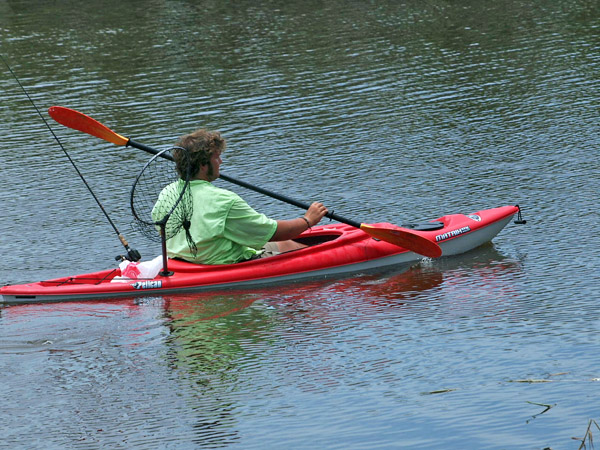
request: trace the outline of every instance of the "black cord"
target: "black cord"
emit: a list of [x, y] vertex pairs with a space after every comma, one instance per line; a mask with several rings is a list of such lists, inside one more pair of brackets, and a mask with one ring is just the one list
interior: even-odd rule
[[521, 207], [520, 209], [519, 205], [515, 205], [518, 209], [518, 214], [517, 219], [513, 222], [516, 224], [525, 224], [528, 222], [522, 218]]

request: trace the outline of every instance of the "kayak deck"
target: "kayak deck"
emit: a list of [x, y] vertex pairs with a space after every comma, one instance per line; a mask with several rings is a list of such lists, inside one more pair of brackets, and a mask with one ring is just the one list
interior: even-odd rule
[[[25, 284], [0, 287], [3, 303], [14, 303], [75, 300], [191, 292], [200, 290], [245, 287], [317, 277], [324, 277], [414, 263], [420, 261], [423, 257], [398, 246], [372, 238], [359, 229], [343, 224], [332, 224], [315, 227], [308, 230], [297, 239], [309, 246], [302, 249], [270, 257], [226, 265], [204, 265], [169, 259], [168, 268], [174, 274], [170, 276], [159, 275], [153, 279], [122, 279], [119, 268]], [[504, 206], [467, 215], [457, 214], [444, 216], [432, 221], [440, 224], [420, 230], [416, 227], [412, 231], [440, 245], [443, 257], [463, 253], [487, 242], [497, 235], [518, 211], [518, 206]], [[389, 223], [375, 224], [381, 227], [399, 228]]]

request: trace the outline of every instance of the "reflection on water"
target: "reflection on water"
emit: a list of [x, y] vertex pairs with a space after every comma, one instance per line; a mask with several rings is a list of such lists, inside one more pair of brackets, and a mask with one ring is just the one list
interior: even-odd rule
[[[306, 394], [326, 394], [332, 391], [368, 387], [375, 381], [400, 386], [407, 382], [402, 360], [398, 358], [397, 345], [410, 345], [414, 336], [405, 331], [390, 329], [391, 320], [430, 321], [443, 310], [446, 322], [485, 311], [490, 319], [506, 315], [507, 304], [500, 305], [497, 300], [511, 291], [506, 281], [520, 270], [518, 262], [505, 259], [490, 245], [468, 255], [386, 274], [369, 274], [329, 281], [323, 280], [257, 290], [252, 293], [195, 294], [165, 298], [165, 325], [169, 330], [166, 358], [180, 382], [189, 386], [197, 403], [193, 409], [198, 442], [210, 444], [235, 442], [248, 420], [253, 421], [252, 405], [262, 404], [254, 395], [259, 391], [276, 405], [274, 413], [285, 415], [288, 407], [280, 396], [291, 388]], [[470, 298], [457, 294], [461, 282], [469, 277], [475, 285], [488, 285], [487, 294]], [[318, 411], [314, 405], [307, 404], [305, 414]], [[357, 362], [350, 355], [359, 350], [363, 357]], [[411, 367], [410, 371], [416, 375], [422, 369]], [[378, 352], [368, 357], [370, 348]], [[280, 419], [272, 417], [274, 427]]]

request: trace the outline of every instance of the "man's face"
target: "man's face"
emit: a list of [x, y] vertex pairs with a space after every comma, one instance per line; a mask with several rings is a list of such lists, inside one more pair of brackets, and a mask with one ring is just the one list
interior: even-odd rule
[[209, 166], [206, 166], [206, 177], [208, 181], [212, 181], [217, 179], [220, 174], [220, 168], [222, 161], [221, 152], [215, 152], [211, 157]]

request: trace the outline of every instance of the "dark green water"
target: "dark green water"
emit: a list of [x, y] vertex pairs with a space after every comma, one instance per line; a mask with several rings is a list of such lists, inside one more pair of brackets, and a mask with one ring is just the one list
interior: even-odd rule
[[[13, 306], [0, 308], [1, 445], [10, 448], [471, 448], [507, 449], [578, 448], [590, 419], [600, 420], [598, 245], [600, 9], [596, 1], [310, 2], [68, 2], [0, 1], [0, 51], [42, 112], [56, 104], [84, 112], [121, 134], [161, 149], [200, 125], [221, 130], [229, 141], [222, 172], [304, 201], [321, 200], [338, 214], [364, 222], [405, 222], [517, 203], [523, 207], [528, 226], [509, 225], [491, 244], [459, 257], [424, 263], [409, 270], [250, 291], [122, 301]], [[0, 284], [25, 282], [113, 267], [121, 244], [89, 193], [6, 67], [0, 64], [0, 215]], [[148, 259], [160, 253], [158, 246], [130, 227], [129, 188], [148, 156], [134, 149], [118, 147], [51, 122], [52, 127], [123, 235]], [[296, 217], [298, 209], [219, 182], [241, 194], [255, 208], [277, 218]]]

